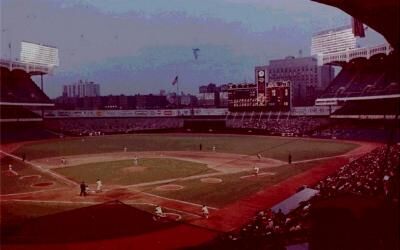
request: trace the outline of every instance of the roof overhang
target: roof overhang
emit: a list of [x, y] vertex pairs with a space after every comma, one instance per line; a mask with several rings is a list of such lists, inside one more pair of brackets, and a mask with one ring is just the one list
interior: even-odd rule
[[382, 34], [392, 46], [394, 48], [398, 50], [400, 45], [399, 41], [400, 19], [400, 1], [398, 0], [325, 0], [310, 0], [312, 1], [332, 6], [338, 8], [359, 20]]

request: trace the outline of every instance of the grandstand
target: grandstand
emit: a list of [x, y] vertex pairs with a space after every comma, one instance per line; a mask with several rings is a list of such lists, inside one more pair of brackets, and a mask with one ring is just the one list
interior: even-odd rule
[[33, 106], [54, 106], [50, 100], [43, 92], [33, 81], [30, 74], [23, 70], [17, 69], [11, 71], [7, 68], [1, 67], [1, 100], [1, 105], [10, 105]]
[[370, 99], [351, 101], [346, 102], [344, 106], [340, 109], [334, 112], [331, 116], [333, 118], [356, 118], [383, 119], [398, 119], [399, 112], [400, 106], [400, 98], [388, 98], [386, 99]]
[[15, 62], [2, 60], [0, 66], [1, 83], [0, 94], [0, 122], [2, 143], [18, 140], [41, 139], [55, 136], [44, 130], [43, 123], [42, 111], [46, 108], [54, 106], [54, 105], [47, 95], [41, 90], [31, 78], [32, 75], [42, 75], [51, 72], [51, 69], [43, 65], [39, 65], [30, 63]]
[[[339, 171], [327, 177], [308, 189], [315, 190], [314, 194], [297, 204], [290, 204], [290, 199], [274, 208], [261, 211], [249, 223], [239, 230], [223, 235], [213, 242], [203, 246], [209, 249], [258, 249], [262, 246], [266, 249], [281, 249], [285, 246], [292, 246], [296, 249], [345, 249], [398, 249], [399, 245], [398, 238], [398, 226], [389, 215], [395, 214], [396, 207], [381, 204], [387, 201], [396, 201], [399, 194], [399, 180], [398, 171], [400, 149], [398, 145], [379, 147], [371, 152], [343, 166]], [[295, 206], [286, 213], [285, 208]], [[310, 242], [307, 244], [298, 244], [304, 242]], [[366, 240], [365, 235], [371, 236]], [[303, 186], [298, 193], [304, 188]]]
[[347, 98], [356, 97], [379, 96], [391, 96], [400, 94], [399, 75], [395, 58], [396, 56], [392, 54], [388, 56], [382, 54], [378, 54], [368, 59], [361, 57], [362, 58], [357, 58], [348, 63], [339, 63], [342, 65], [342, 69], [332, 82], [321, 95], [317, 103], [322, 101], [326, 98]]

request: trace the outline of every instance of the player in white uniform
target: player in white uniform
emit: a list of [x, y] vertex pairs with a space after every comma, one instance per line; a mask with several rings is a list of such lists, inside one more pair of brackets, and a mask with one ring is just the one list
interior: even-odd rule
[[97, 185], [96, 192], [102, 192], [102, 183], [100, 179], [97, 179], [96, 183]]
[[157, 220], [161, 218], [161, 217], [165, 217], [165, 215], [162, 210], [161, 206], [157, 205], [155, 208], [155, 217], [152, 217], [156, 220]]
[[256, 166], [254, 166], [254, 173], [257, 177], [259, 173], [259, 168]]
[[203, 216], [206, 218], [208, 218], [209, 214], [209, 211], [206, 205], [203, 205], [202, 210]]

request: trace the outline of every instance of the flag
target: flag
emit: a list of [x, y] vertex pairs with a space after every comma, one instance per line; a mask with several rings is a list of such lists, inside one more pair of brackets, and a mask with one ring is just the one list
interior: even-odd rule
[[192, 49], [195, 60], [199, 59], [198, 58], [198, 52], [201, 50], [199, 48], [196, 48]]
[[365, 36], [364, 26], [362, 22], [357, 19], [353, 17], [352, 20], [352, 29], [354, 36], [362, 37], [366, 37]]
[[178, 83], [178, 74], [173, 81], [172, 84], [173, 85], [174, 85]]

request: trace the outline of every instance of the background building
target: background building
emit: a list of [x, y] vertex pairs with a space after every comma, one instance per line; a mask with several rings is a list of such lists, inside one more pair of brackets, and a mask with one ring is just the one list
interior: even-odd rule
[[260, 84], [247, 83], [231, 84], [229, 85], [228, 94], [228, 107], [229, 111], [234, 112], [236, 111], [243, 112], [276, 111], [281, 111], [286, 112], [290, 110], [291, 104], [291, 100], [290, 81], [272, 81], [265, 85], [262, 91], [264, 93], [260, 93]]
[[356, 48], [356, 38], [354, 35], [353, 30], [351, 25], [345, 26], [328, 30], [322, 31], [313, 35], [311, 43], [311, 55], [325, 54], [330, 53], [338, 52]]
[[62, 95], [66, 97], [89, 97], [100, 96], [100, 85], [95, 83], [91, 81], [84, 81], [80, 80], [79, 82], [68, 85], [63, 85], [63, 91]]
[[320, 93], [327, 87], [334, 77], [334, 71], [333, 67], [327, 65], [319, 66], [316, 57], [305, 57], [297, 58], [289, 56], [284, 59], [270, 60], [268, 66], [257, 66], [254, 71], [258, 72], [260, 68], [266, 68], [266, 76], [267, 82], [272, 81], [291, 81], [292, 105], [295, 106], [305, 106], [314, 105], [315, 100]]

